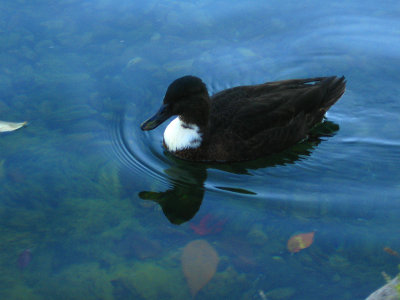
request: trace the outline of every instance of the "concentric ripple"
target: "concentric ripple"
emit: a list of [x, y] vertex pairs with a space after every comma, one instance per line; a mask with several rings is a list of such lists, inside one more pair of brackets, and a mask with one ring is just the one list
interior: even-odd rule
[[110, 137], [112, 144], [113, 154], [117, 160], [121, 163], [123, 167], [135, 173], [139, 176], [149, 177], [164, 183], [168, 183], [168, 179], [163, 171], [170, 163], [162, 152], [155, 147], [152, 134], [145, 133], [141, 132], [139, 126], [131, 119], [127, 118], [123, 111], [115, 114], [114, 118], [112, 122], [112, 127], [110, 133]]

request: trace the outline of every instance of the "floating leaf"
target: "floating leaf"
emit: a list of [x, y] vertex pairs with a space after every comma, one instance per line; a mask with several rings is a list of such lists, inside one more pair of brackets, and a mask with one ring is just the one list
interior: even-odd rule
[[207, 241], [203, 240], [195, 240], [186, 245], [183, 251], [182, 257], [181, 257], [183, 272], [187, 281], [190, 291], [193, 297], [209, 282], [214, 275], [216, 271], [219, 260], [218, 254], [215, 250]]
[[290, 252], [294, 253], [306, 248], [310, 246], [313, 242], [315, 232], [311, 232], [307, 233], [304, 233], [295, 235], [290, 238], [287, 243], [287, 247]]
[[28, 122], [24, 122], [18, 123], [10, 122], [0, 121], [0, 132], [4, 132], [13, 131], [18, 129], [26, 125], [27, 123]]

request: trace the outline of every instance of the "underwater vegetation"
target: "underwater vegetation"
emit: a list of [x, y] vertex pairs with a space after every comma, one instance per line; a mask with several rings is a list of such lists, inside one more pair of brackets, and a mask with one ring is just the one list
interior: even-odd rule
[[[268, 299], [361, 299], [385, 282], [380, 275], [383, 267], [388, 274], [397, 274], [399, 241], [398, 232], [400, 182], [398, 137], [399, 109], [398, 65], [396, 61], [398, 49], [396, 26], [398, 11], [372, 2], [327, 3], [322, 6], [316, 1], [293, 3], [245, 1], [218, 2], [214, 1], [85, 1], [71, 0], [51, 1], [5, 0], [0, 3], [0, 120], [29, 121], [25, 123], [0, 122], [0, 299], [191, 299], [260, 299], [262, 294]], [[212, 93], [231, 86], [292, 77], [332, 74], [348, 75], [350, 90], [319, 130], [323, 131], [319, 139], [302, 142], [280, 155], [242, 164], [219, 166], [195, 166], [175, 161], [162, 152], [160, 135], [143, 135], [136, 130], [144, 114], [159, 104], [167, 83], [180, 76], [192, 73], [204, 77]], [[125, 142], [136, 150], [122, 153], [115, 150], [119, 116], [124, 116], [121, 126], [127, 133]], [[396, 40], [384, 41], [394, 31]], [[356, 30], [360, 24], [368, 30], [360, 32]], [[145, 164], [134, 164], [135, 157]]]

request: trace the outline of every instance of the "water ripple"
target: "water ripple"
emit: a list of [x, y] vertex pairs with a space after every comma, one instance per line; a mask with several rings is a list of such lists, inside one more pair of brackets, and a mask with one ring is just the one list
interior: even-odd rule
[[368, 137], [363, 138], [359, 137], [346, 137], [341, 140], [343, 143], [354, 144], [360, 144], [358, 143], [368, 144], [376, 146], [385, 146], [400, 147], [400, 141], [396, 140], [392, 140], [376, 138]]
[[164, 168], [159, 166], [163, 163], [165, 164], [165, 157], [158, 152], [151, 146], [146, 148], [146, 152], [149, 149], [152, 155], [151, 157], [147, 157], [144, 151], [142, 151], [143, 143], [148, 141], [136, 138], [138, 135], [138, 129], [127, 119], [123, 113], [117, 113], [112, 123], [112, 128], [110, 134], [114, 156], [121, 162], [124, 167], [134, 172], [138, 175], [153, 178], [165, 183], [169, 183], [163, 171]]

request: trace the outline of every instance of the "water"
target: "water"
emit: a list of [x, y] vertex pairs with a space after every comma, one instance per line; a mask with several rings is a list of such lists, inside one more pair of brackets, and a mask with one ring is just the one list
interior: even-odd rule
[[[270, 299], [362, 299], [385, 282], [381, 271], [395, 277], [400, 258], [383, 250], [386, 246], [399, 253], [400, 179], [399, 87], [400, 73], [400, 4], [396, 1], [352, 1], [338, 4], [311, 0], [295, 3], [244, 1], [74, 1], [4, 1], [0, 5], [0, 120], [29, 121], [29, 127], [0, 135], [0, 299], [191, 299], [188, 280], [182, 269], [184, 247], [199, 239], [206, 241], [219, 257], [215, 275], [197, 291], [196, 299], [262, 299], [261, 293]], [[212, 93], [232, 86], [284, 79], [344, 74], [348, 81], [345, 96], [329, 111], [321, 139], [301, 143], [282, 153], [252, 162], [220, 165], [207, 165], [180, 161], [165, 153], [161, 145], [164, 126], [146, 134], [139, 129], [139, 124], [157, 110], [169, 82], [188, 73], [202, 78]], [[314, 241], [309, 247], [291, 255], [286, 247], [291, 235], [315, 232]]]

